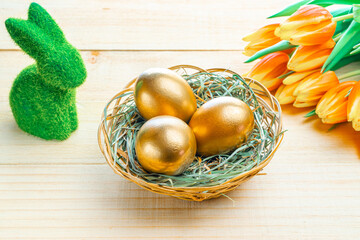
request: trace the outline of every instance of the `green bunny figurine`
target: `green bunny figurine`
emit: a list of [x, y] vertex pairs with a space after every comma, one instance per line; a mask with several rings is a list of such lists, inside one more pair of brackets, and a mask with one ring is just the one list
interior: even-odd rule
[[8, 31], [13, 40], [29, 55], [37, 62], [25, 68], [17, 77], [14, 82], [9, 96], [10, 104], [14, 117], [19, 127], [24, 131], [44, 139], [51, 140], [49, 139], [65, 140], [77, 129], [78, 123], [75, 98], [76, 98], [76, 92], [75, 88], [81, 85], [86, 79], [86, 71], [84, 63], [79, 53], [72, 45], [68, 43], [62, 31], [46, 10], [36, 3], [31, 3], [28, 12], [28, 20], [10, 18], [6, 20], [5, 24]]

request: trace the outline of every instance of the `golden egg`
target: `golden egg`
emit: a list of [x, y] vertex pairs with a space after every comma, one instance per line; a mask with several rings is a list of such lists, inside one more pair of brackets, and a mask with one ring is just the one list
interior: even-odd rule
[[142, 73], [138, 78], [135, 84], [135, 102], [141, 116], [147, 120], [160, 115], [170, 115], [181, 119], [187, 123], [197, 108], [196, 99], [189, 84], [180, 76], [171, 70], [163, 68], [151, 68]]
[[190, 127], [183, 121], [175, 117], [169, 116], [159, 116], [151, 119], [144, 124], [140, 129], [137, 135], [135, 145], [135, 149], [138, 160], [144, 169], [150, 172], [159, 173], [169, 175], [177, 175], [183, 172], [195, 158], [196, 150], [196, 139]]
[[191, 119], [189, 125], [192, 129], [195, 135], [197, 142], [197, 153], [204, 156], [208, 156], [226, 152], [234, 149], [244, 143], [254, 127], [254, 117], [252, 112], [248, 105], [239, 99], [232, 97], [218, 97], [207, 102], [200, 107], [195, 113]]

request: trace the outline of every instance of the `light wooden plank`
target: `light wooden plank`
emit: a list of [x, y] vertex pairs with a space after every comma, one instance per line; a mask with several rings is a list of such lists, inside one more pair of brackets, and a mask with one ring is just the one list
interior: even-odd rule
[[[198, 203], [184, 201], [165, 196], [161, 196], [141, 189], [112, 173], [111, 169], [105, 165], [95, 166], [59, 166], [55, 168], [50, 166], [3, 166], [0, 171], [0, 210], [1, 214], [0, 225], [0, 236], [24, 238], [28, 237], [49, 239], [73, 237], [92, 238], [99, 237], [112, 239], [127, 238], [143, 239], [143, 237], [172, 239], [187, 236], [202, 238], [220, 237], [224, 239], [242, 237], [249, 239], [286, 239], [286, 234], [292, 234], [292, 239], [335, 239], [339, 235], [351, 239], [358, 234], [360, 221], [358, 201], [359, 193], [352, 190], [360, 188], [359, 171], [345, 165], [311, 163], [311, 161], [292, 163], [281, 157], [266, 169], [267, 175], [261, 175], [242, 185], [229, 195], [236, 203], [224, 198]], [[41, 229], [51, 229], [50, 233]], [[186, 231], [186, 235], [181, 234]]]
[[[232, 70], [242, 74], [246, 73], [255, 63], [246, 64], [242, 63], [247, 59], [242, 53], [242, 51], [114, 51], [82, 51], [81, 53], [87, 67], [88, 75], [86, 82], [79, 88], [77, 97], [78, 101], [93, 101], [105, 103], [118, 92], [131, 80], [147, 68], [156, 67], [168, 67], [183, 64], [188, 64], [198, 66], [202, 68], [223, 68]], [[17, 75], [27, 66], [34, 63], [34, 60], [29, 57], [25, 54], [19, 51], [0, 51], [0, 66], [7, 66], [0, 69], [0, 102], [8, 102], [8, 95], [12, 84]], [[359, 68], [360, 64], [356, 64], [344, 69], [348, 71]]]
[[[279, 20], [266, 21], [266, 17], [274, 13], [293, 1], [289, 0], [275, 0], [269, 1], [255, 0], [249, 1], [227, 0], [222, 1], [212, 0], [189, 1], [185, 0], [168, 1], [162, 0], [137, 0], [133, 1], [121, 0], [116, 1], [86, 0], [75, 0], [52, 1], [41, 0], [37, 2], [43, 5], [53, 16], [61, 26], [70, 42], [80, 49], [163, 49], [169, 49], [173, 50], [188, 49], [202, 50], [217, 49], [221, 50], [228, 49], [234, 50], [243, 49], [245, 43], [241, 40], [243, 36], [267, 23]], [[8, 1], [2, 0], [0, 4], [0, 15], [2, 21], [10, 17], [26, 18], [27, 10], [30, 0], [14, 0]], [[4, 24], [0, 24], [0, 49], [18, 49], [7, 34]]]
[[[140, 230], [137, 228], [123, 228], [119, 227], [103, 228], [70, 228], [65, 231], [60, 228], [49, 228], [48, 231], [43, 231], [39, 228], [35, 229], [28, 229], [24, 228], [20, 232], [15, 229], [6, 229], [0, 233], [3, 236], [20, 236], [18, 237], [10, 237], [5, 239], [140, 239], [165, 239], [169, 240], [174, 239], [247, 239], [251, 240], [266, 239], [288, 239], [290, 235], [293, 240], [302, 240], [325, 239], [329, 240], [348, 239], [357, 239], [358, 235], [353, 232], [343, 232], [343, 227], [335, 228], [332, 226], [323, 227], [318, 230], [313, 230], [319, 226], [308, 224], [306, 228], [300, 228], [297, 226], [268, 226], [251, 227], [244, 229], [246, 231], [240, 232], [239, 226], [230, 226], [226, 228], [222, 226], [199, 227], [195, 228], [188, 227], [170, 228], [165, 229], [156, 227], [143, 228]], [[51, 231], [51, 235], [46, 233]]]

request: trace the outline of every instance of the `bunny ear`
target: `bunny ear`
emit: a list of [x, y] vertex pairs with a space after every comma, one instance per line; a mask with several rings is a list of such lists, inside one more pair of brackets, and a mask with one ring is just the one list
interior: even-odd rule
[[5, 21], [6, 28], [12, 38], [26, 53], [35, 59], [42, 56], [46, 52], [48, 48], [49, 40], [47, 36], [34, 24], [25, 20], [10, 18]]
[[35, 24], [44, 31], [44, 33], [50, 37], [52, 41], [59, 42], [64, 42], [66, 41], [63, 33], [60, 28], [48, 12], [38, 4], [36, 3], [31, 3], [31, 4], [28, 11], [28, 21], [29, 21]]

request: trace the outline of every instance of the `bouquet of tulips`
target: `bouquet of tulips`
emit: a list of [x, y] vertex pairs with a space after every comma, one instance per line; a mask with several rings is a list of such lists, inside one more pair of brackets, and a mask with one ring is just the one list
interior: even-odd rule
[[[351, 71], [338, 77], [334, 71], [346, 65], [360, 60], [360, 0], [303, 0], [288, 7], [269, 18], [282, 17], [288, 17], [281, 23], [268, 25], [247, 36], [242, 40], [249, 42], [245, 49], [244, 54], [250, 57], [246, 62], [251, 62], [257, 59], [261, 60], [245, 75], [260, 82], [270, 90], [275, 92], [275, 95], [281, 104], [292, 104], [296, 107], [316, 107], [307, 116], [317, 115], [323, 123], [332, 124], [351, 121], [354, 129], [360, 132], [360, 81], [346, 81], [350, 77], [360, 75], [360, 70]], [[325, 7], [337, 4], [342, 4], [347, 6], [330, 11]]]

